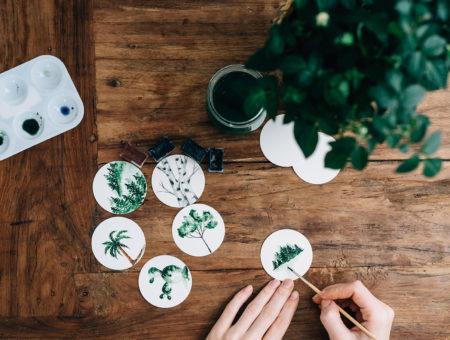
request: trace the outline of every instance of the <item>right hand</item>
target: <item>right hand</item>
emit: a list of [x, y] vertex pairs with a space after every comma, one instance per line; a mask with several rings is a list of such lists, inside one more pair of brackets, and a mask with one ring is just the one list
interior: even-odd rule
[[351, 283], [338, 284], [329, 286], [323, 289], [321, 293], [314, 296], [313, 301], [320, 305], [321, 311], [320, 319], [324, 326], [331, 340], [365, 340], [370, 338], [355, 326], [349, 330], [343, 322], [336, 304], [333, 300], [336, 300], [342, 308], [349, 307], [356, 315], [355, 319], [371, 332], [378, 340], [389, 340], [390, 333], [394, 316], [393, 309], [379, 300], [359, 281], [355, 281]]

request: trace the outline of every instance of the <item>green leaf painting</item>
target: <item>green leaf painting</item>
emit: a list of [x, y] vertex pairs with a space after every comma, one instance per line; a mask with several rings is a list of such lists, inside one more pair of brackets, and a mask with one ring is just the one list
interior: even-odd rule
[[181, 268], [175, 265], [169, 265], [161, 270], [155, 267], [151, 267], [148, 271], [149, 277], [149, 283], [153, 284], [157, 275], [159, 275], [165, 282], [162, 288], [162, 293], [158, 298], [162, 299], [166, 296], [168, 300], [172, 300], [172, 295], [173, 285], [182, 282], [189, 282], [190, 280], [189, 269], [185, 266]]
[[145, 198], [147, 187], [146, 181], [143, 175], [139, 173], [135, 173], [131, 177], [129, 167], [126, 162], [113, 162], [108, 165], [107, 171], [109, 172], [105, 176], [108, 186], [118, 196], [111, 196], [109, 199], [111, 206], [111, 211], [116, 214], [126, 214], [136, 209], [141, 205]]
[[284, 246], [280, 246], [279, 251], [274, 254], [274, 260], [272, 261], [274, 270], [278, 269], [279, 267], [297, 257], [303, 250], [302, 248], [295, 244], [293, 245], [287, 244]]
[[206, 242], [204, 238], [204, 233], [208, 230], [214, 229], [218, 224], [213, 215], [208, 211], [203, 211], [202, 215], [201, 217], [195, 209], [191, 209], [188, 216], [184, 216], [182, 224], [178, 229], [177, 227], [178, 235], [182, 238], [196, 238], [201, 239], [211, 254], [212, 252], [209, 246]]
[[128, 259], [131, 264], [134, 264], [134, 262], [124, 249], [125, 248], [130, 248], [125, 244], [124, 244], [122, 240], [127, 239], [131, 239], [131, 237], [125, 234], [129, 231], [125, 230], [121, 230], [114, 236], [116, 232], [114, 229], [109, 235], [109, 240], [102, 243], [105, 247], [105, 254], [110, 254], [113, 258], [118, 259], [117, 255], [124, 255]]

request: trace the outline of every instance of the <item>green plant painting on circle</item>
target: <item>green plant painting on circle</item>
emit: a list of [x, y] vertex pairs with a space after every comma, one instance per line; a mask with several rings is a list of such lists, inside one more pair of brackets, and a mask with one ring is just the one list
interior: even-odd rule
[[[358, 0], [284, 0], [285, 4], [270, 29], [265, 45], [248, 59], [246, 67], [267, 73], [257, 81], [247, 96], [244, 106], [249, 117], [257, 107], [264, 107], [273, 119], [281, 109], [285, 114], [284, 123], [294, 122], [294, 135], [305, 157], [312, 155], [318, 142], [318, 131], [334, 136], [336, 141], [330, 143], [331, 149], [326, 155], [325, 167], [335, 169], [343, 169], [349, 160], [357, 171], [365, 168], [372, 153], [377, 145], [386, 144], [390, 148], [410, 155], [396, 168], [399, 173], [412, 171], [423, 164], [422, 171], [425, 176], [431, 177], [437, 174], [442, 166], [442, 160], [431, 156], [438, 150], [442, 135], [438, 132], [427, 135], [430, 119], [416, 110], [427, 92], [445, 88], [450, 67], [450, 2], [446, 0], [394, 0], [390, 1]], [[409, 145], [422, 142], [422, 147], [413, 148]]]
[[218, 224], [213, 215], [208, 211], [203, 211], [202, 215], [201, 217], [195, 209], [191, 209], [188, 216], [184, 216], [184, 219], [181, 226], [177, 229], [178, 235], [182, 238], [196, 238], [201, 239], [207, 248], [210, 254], [212, 252], [204, 237], [205, 232], [209, 229], [210, 230], [215, 228]]
[[114, 237], [115, 229], [109, 235], [109, 240], [102, 243], [105, 247], [105, 254], [110, 254], [113, 258], [118, 259], [117, 255], [124, 255], [132, 265], [134, 262], [128, 254], [123, 248], [130, 248], [125, 244], [124, 244], [122, 240], [127, 239], [131, 239], [131, 237], [125, 234], [129, 231], [125, 230], [120, 230]]
[[159, 275], [165, 282], [162, 288], [162, 292], [158, 298], [163, 299], [165, 296], [168, 300], [172, 300], [172, 295], [173, 285], [182, 282], [190, 282], [189, 269], [185, 266], [181, 268], [175, 265], [169, 265], [161, 270], [155, 267], [151, 267], [148, 271], [149, 277], [150, 277], [149, 282], [150, 284], [154, 283], [156, 275]]
[[136, 173], [130, 176], [130, 170], [131, 165], [129, 165], [125, 162], [113, 162], [109, 164], [108, 163], [107, 172], [104, 176], [106, 178], [108, 186], [117, 196], [113, 196], [109, 198], [111, 206], [111, 211], [116, 214], [126, 214], [136, 209], [141, 205], [145, 198], [147, 187], [145, 178], [142, 174]]
[[303, 250], [302, 248], [295, 244], [293, 245], [287, 244], [284, 246], [280, 246], [279, 251], [274, 254], [274, 259], [272, 262], [274, 271], [275, 270], [277, 269], [281, 266], [287, 263], [299, 255]]

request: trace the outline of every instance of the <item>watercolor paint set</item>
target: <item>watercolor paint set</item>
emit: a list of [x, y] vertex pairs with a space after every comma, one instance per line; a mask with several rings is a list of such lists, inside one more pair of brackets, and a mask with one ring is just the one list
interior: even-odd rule
[[42, 55], [0, 74], [0, 161], [69, 130], [77, 126], [82, 120], [84, 113], [84, 106], [75, 86], [63, 62], [59, 59], [50, 55]]

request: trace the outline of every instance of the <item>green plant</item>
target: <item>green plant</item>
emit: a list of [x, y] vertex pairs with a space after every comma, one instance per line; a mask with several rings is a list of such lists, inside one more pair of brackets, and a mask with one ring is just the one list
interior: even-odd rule
[[448, 71], [450, 67], [450, 53], [449, 0], [289, 0], [284, 8], [290, 11], [284, 18], [277, 19], [270, 29], [270, 35], [264, 46], [248, 59], [246, 66], [263, 72], [276, 71], [266, 75], [255, 83], [245, 101], [246, 112], [250, 115], [262, 105], [273, 119], [278, 112], [280, 100], [285, 111], [285, 123], [293, 121], [295, 137], [305, 156], [309, 157], [315, 149], [319, 131], [336, 136], [337, 141], [330, 143], [333, 149], [326, 155], [325, 164], [328, 168], [342, 169], [350, 158], [353, 167], [361, 171], [367, 164], [369, 156], [377, 145], [386, 143], [389, 147], [413, 155], [397, 168], [397, 172], [406, 172], [417, 168], [420, 162], [424, 163], [423, 174], [429, 177], [434, 176], [440, 170], [442, 163], [440, 159], [430, 157], [439, 147], [441, 136], [440, 132], [432, 133], [417, 152], [410, 151], [410, 144], [422, 142], [430, 122], [426, 116], [415, 111], [427, 91], [446, 87]]
[[131, 239], [131, 237], [127, 235], [124, 235], [129, 231], [125, 230], [122, 230], [117, 233], [115, 237], [114, 238], [114, 233], [116, 233], [115, 229], [114, 231], [113, 230], [109, 235], [109, 240], [102, 243], [105, 247], [105, 253], [106, 255], [109, 251], [109, 254], [116, 259], [118, 259], [117, 254], [122, 255], [123, 253], [128, 260], [131, 264], [134, 264], [134, 262], [131, 258], [126, 252], [123, 248], [128, 248], [128, 246], [121, 242], [124, 239]]
[[274, 270], [275, 270], [284, 264], [292, 260], [293, 259], [303, 251], [304, 250], [297, 245], [295, 243], [293, 246], [289, 244], [284, 245], [286, 246], [280, 246], [279, 251], [274, 254], [274, 259], [272, 262]]
[[206, 242], [204, 238], [204, 234], [206, 230], [210, 229], [214, 229], [218, 224], [213, 215], [208, 211], [204, 211], [201, 217], [199, 216], [197, 210], [191, 209], [188, 216], [184, 216], [184, 219], [181, 226], [177, 229], [178, 233], [181, 238], [201, 238], [210, 253], [212, 252], [209, 246]]

